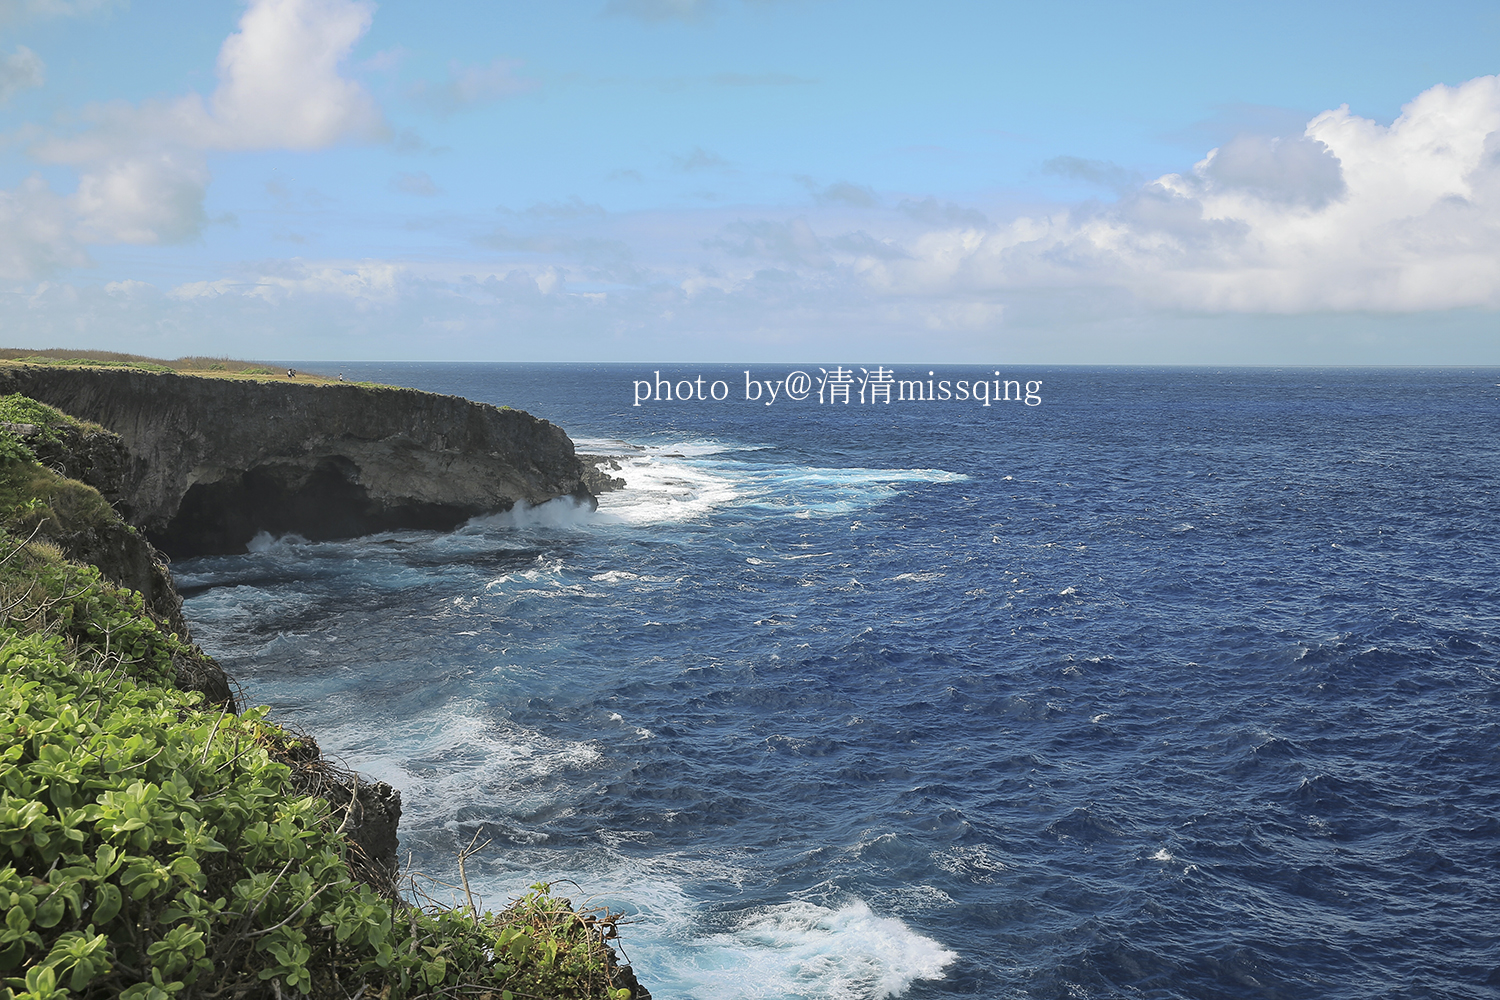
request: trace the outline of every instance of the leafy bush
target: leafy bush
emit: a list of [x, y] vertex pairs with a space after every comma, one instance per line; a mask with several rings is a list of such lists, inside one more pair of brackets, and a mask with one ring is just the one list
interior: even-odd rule
[[261, 1000], [291, 996], [404, 998], [468, 996], [505, 1000], [533, 997], [625, 1000], [633, 995], [605, 942], [614, 935], [614, 917], [580, 912], [542, 885], [500, 914], [413, 906], [360, 880], [328, 802], [297, 794], [291, 763], [307, 756], [295, 737], [268, 721], [266, 707], [232, 714], [172, 686], [175, 657], [198, 654], [146, 614], [139, 594], [107, 584], [95, 568], [68, 563], [56, 547], [0, 534], [0, 851], [0, 1000], [184, 1000], [225, 996]]
[[0, 430], [0, 467], [9, 466], [28, 466], [36, 462], [36, 455], [29, 446], [20, 440], [13, 434], [7, 431]]
[[77, 422], [54, 408], [17, 393], [0, 396], [0, 423], [29, 424], [38, 428], [38, 438], [54, 444], [59, 440], [56, 427]]
[[498, 917], [459, 909], [428, 913], [384, 897], [350, 877], [348, 846], [331, 824], [328, 803], [291, 794], [289, 767], [274, 758], [289, 742], [260, 707], [236, 715], [199, 709], [200, 696], [165, 687], [160, 660], [131, 655], [154, 645], [147, 636], [115, 636], [111, 654], [79, 658], [60, 636], [26, 635], [0, 629], [0, 851], [0, 905], [7, 913], [0, 935], [0, 998], [121, 997], [130, 1000], [302, 993], [321, 997], [450, 995], [456, 987], [481, 988], [491, 996], [629, 997], [629, 989], [611, 989], [603, 925], [540, 888]]

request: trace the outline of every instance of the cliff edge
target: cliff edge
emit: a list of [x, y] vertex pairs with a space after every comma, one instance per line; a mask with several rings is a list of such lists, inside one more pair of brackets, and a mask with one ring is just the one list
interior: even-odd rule
[[296, 533], [317, 541], [401, 528], [449, 530], [476, 515], [510, 509], [519, 500], [533, 505], [566, 495], [593, 503], [571, 441], [559, 427], [523, 412], [415, 390], [363, 385], [312, 384], [295, 380], [239, 381], [136, 370], [11, 364], [0, 367], [0, 393], [20, 393], [118, 433], [129, 453], [117, 502], [126, 519], [142, 527], [157, 546], [173, 557], [240, 552], [258, 532]]

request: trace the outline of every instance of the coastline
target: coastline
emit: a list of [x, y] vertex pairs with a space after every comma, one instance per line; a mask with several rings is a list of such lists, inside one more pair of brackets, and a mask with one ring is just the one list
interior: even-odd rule
[[[190, 643], [181, 604], [162, 555], [151, 544], [148, 533], [118, 517], [105, 496], [127, 507], [131, 476], [150, 482], [151, 472], [116, 433], [13, 396], [8, 397], [27, 419], [0, 421], [0, 433], [12, 509], [27, 512], [31, 519], [6, 523], [6, 560], [14, 571], [36, 576], [23, 597], [9, 606], [7, 624], [14, 626], [19, 618], [12, 611], [38, 605], [25, 620], [45, 622], [61, 613], [69, 643], [62, 647], [41, 635], [11, 630], [6, 650], [13, 662], [5, 681], [13, 683], [28, 675], [16, 663], [40, 664], [41, 676], [62, 695], [72, 677], [86, 677], [112, 663], [136, 680], [127, 690], [149, 693], [161, 704], [180, 704], [190, 725], [181, 738], [207, 764], [220, 759], [215, 756], [230, 731], [250, 737], [259, 750], [248, 759], [238, 739], [229, 762], [216, 765], [231, 778], [240, 772], [234, 761], [246, 759], [253, 768], [243, 783], [268, 782], [284, 792], [263, 799], [266, 809], [280, 810], [276, 802], [288, 793], [296, 802], [321, 801], [297, 813], [298, 841], [323, 843], [324, 865], [335, 865], [348, 889], [331, 890], [324, 903], [351, 892], [349, 899], [364, 899], [364, 932], [339, 930], [339, 940], [354, 944], [363, 932], [372, 951], [365, 960], [356, 946], [353, 958], [335, 959], [332, 952], [277, 952], [279, 965], [264, 965], [260, 948], [209, 912], [199, 922], [195, 940], [219, 944], [213, 971], [204, 966], [207, 943], [186, 965], [167, 967], [195, 996], [207, 975], [258, 973], [261, 987], [243, 995], [254, 996], [286, 988], [326, 995], [351, 995], [320, 992], [341, 975], [357, 974], [366, 984], [383, 980], [393, 996], [419, 996], [462, 982], [531, 982], [534, 988], [552, 981], [554, 991], [566, 982], [582, 996], [650, 997], [627, 966], [621, 965], [605, 942], [614, 932], [609, 912], [575, 911], [567, 900], [551, 895], [544, 885], [500, 916], [463, 909], [429, 914], [411, 909], [411, 933], [433, 935], [439, 951], [413, 965], [395, 962], [395, 952], [377, 946], [404, 924], [407, 907], [397, 891], [396, 831], [401, 809], [400, 793], [387, 784], [364, 779], [325, 760], [312, 737], [285, 730], [265, 718], [265, 709], [244, 709], [236, 704], [232, 681], [212, 659]], [[130, 967], [142, 968], [137, 947], [107, 933], [107, 918], [124, 912], [148, 938], [159, 932], [151, 925], [160, 909], [139, 910], [129, 899], [155, 900], [156, 895], [126, 895], [124, 908], [111, 908], [115, 883], [105, 880], [90, 891], [86, 879], [72, 919], [28, 918], [34, 925], [29, 937], [0, 951], [22, 969], [25, 981], [68, 974], [75, 989], [100, 987], [118, 990], [130, 985]], [[91, 917], [98, 962], [65, 961], [58, 949], [73, 947], [70, 926]], [[133, 382], [124, 398], [141, 399], [139, 372], [105, 372], [102, 378], [69, 370], [57, 383], [64, 385]], [[162, 860], [187, 873], [185, 885], [194, 893], [204, 892], [202, 864], [169, 850]], [[34, 821], [44, 823], [51, 807], [65, 823], [71, 800], [39, 790]], [[169, 775], [145, 760], [132, 788], [164, 788]], [[174, 835], [165, 832], [159, 836], [131, 839], [137, 850], [168, 846]], [[305, 941], [311, 928], [293, 912], [281, 912], [279, 927], [300, 926]], [[544, 422], [538, 422], [545, 436], [560, 436], [567, 447], [561, 451], [579, 469], [566, 436]], [[215, 835], [237, 858], [243, 853], [223, 824]], [[69, 598], [67, 584], [91, 572], [94, 582]], [[127, 587], [144, 576], [151, 582], [146, 603]], [[311, 897], [302, 904], [309, 920], [328, 920]], [[92, 412], [118, 421], [121, 411], [116, 392], [113, 411], [97, 405]], [[3, 871], [25, 874], [31, 856], [24, 854]], [[587, 495], [580, 478], [562, 480], [573, 489], [560, 495]], [[530, 473], [545, 469], [549, 461], [545, 454], [530, 457]], [[139, 639], [121, 649], [118, 633], [127, 627]], [[199, 773], [175, 757], [178, 778]], [[47, 381], [33, 372], [22, 378], [33, 390]], [[23, 772], [29, 769], [27, 743], [21, 743], [19, 761]], [[215, 904], [229, 916], [237, 912], [227, 896]], [[496, 412], [503, 421], [531, 420], [523, 414]], [[0, 381], [13, 388], [16, 372], [0, 372]], [[146, 378], [178, 380], [184, 377], [151, 371]], [[86, 846], [93, 836], [111, 837], [97, 828], [94, 834], [79, 833]], [[234, 918], [253, 921], [261, 905]], [[334, 393], [363, 392], [363, 387], [333, 387]], [[431, 395], [403, 389], [397, 399]], [[33, 836], [42, 863], [46, 841]], [[54, 472], [37, 463], [43, 457], [61, 469]], [[560, 951], [572, 957], [567, 965], [552, 957]], [[107, 613], [91, 605], [103, 596]], [[524, 496], [510, 498], [510, 504], [529, 501]], [[38, 746], [38, 767], [47, 757]], [[92, 890], [96, 901], [92, 907], [86, 903]], [[277, 911], [267, 906], [266, 920]]]

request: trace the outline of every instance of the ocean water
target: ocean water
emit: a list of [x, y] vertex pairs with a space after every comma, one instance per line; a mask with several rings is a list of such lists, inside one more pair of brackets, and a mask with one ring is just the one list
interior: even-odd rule
[[[816, 393], [746, 401], [746, 378], [774, 383], [810, 366], [342, 365], [344, 373], [524, 408], [564, 427], [584, 451], [617, 455], [628, 489], [604, 495], [595, 513], [567, 501], [480, 519], [450, 534], [412, 532], [325, 543], [261, 536], [249, 554], [176, 563], [195, 637], [230, 668], [249, 696], [318, 738], [326, 752], [403, 790], [402, 850], [417, 873], [452, 883], [457, 850], [477, 835], [491, 846], [469, 865], [473, 885], [491, 907], [547, 880], [576, 901], [628, 911], [623, 950], [657, 998], [1476, 998], [1500, 992], [1500, 369], [902, 369], [898, 379], [1039, 381], [1036, 404], [947, 400], [818, 403]], [[703, 399], [632, 402], [658, 369], [667, 382], [704, 378]]]

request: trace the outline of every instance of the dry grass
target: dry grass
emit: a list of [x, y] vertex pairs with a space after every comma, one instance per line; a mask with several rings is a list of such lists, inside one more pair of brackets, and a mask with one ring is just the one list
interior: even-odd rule
[[[148, 371], [169, 371], [186, 375], [237, 380], [272, 381], [288, 379], [287, 370], [264, 362], [236, 359], [225, 356], [190, 356], [169, 360], [118, 352], [93, 350], [0, 348], [0, 366], [27, 364], [73, 367], [136, 368]], [[339, 384], [339, 377], [297, 369], [294, 380], [319, 384]]]

